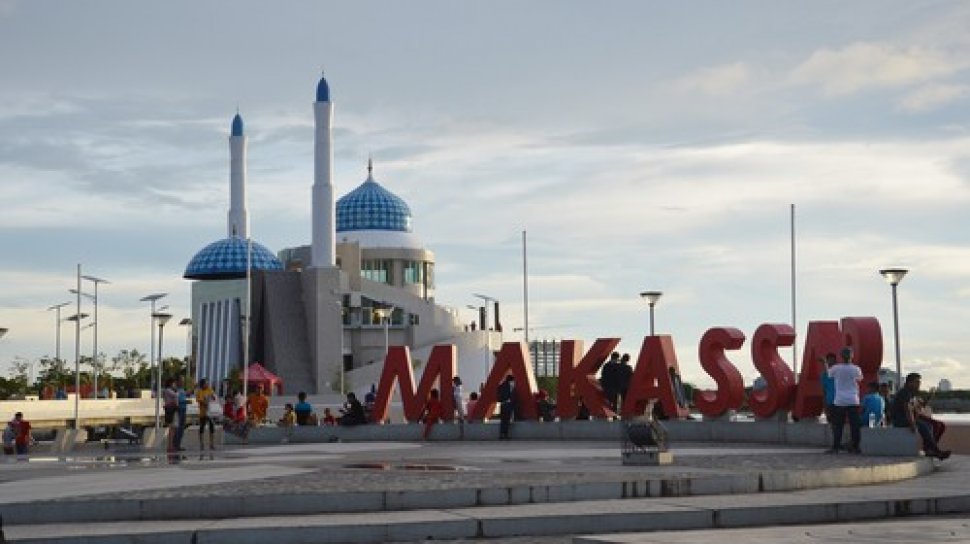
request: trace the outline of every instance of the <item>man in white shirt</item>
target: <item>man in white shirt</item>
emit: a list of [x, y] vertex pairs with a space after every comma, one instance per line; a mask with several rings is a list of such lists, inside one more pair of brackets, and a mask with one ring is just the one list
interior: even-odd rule
[[842, 360], [839, 364], [832, 365], [827, 371], [828, 375], [834, 380], [835, 392], [831, 413], [832, 417], [833, 447], [827, 453], [839, 453], [845, 419], [849, 420], [851, 439], [851, 444], [847, 451], [851, 453], [860, 453], [859, 447], [861, 434], [859, 417], [860, 413], [859, 384], [863, 377], [860, 368], [852, 362], [853, 350], [847, 346], [841, 350]]

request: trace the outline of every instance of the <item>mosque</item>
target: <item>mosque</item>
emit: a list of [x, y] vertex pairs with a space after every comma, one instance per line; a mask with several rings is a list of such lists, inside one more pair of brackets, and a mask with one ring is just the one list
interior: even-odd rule
[[481, 312], [480, 324], [472, 329], [460, 319], [457, 310], [437, 304], [434, 295], [434, 255], [412, 231], [412, 213], [407, 203], [375, 180], [371, 160], [367, 166], [367, 177], [359, 186], [335, 202], [333, 183], [333, 104], [327, 79], [321, 77], [316, 89], [314, 155], [314, 177], [311, 202], [312, 231], [310, 245], [282, 249], [276, 254], [250, 238], [246, 196], [246, 163], [247, 139], [240, 114], [232, 119], [230, 141], [230, 201], [226, 237], [204, 247], [189, 261], [183, 277], [191, 281], [193, 351], [197, 378], [221, 381], [248, 356], [248, 362], [259, 362], [283, 379], [286, 393], [324, 394], [347, 391], [365, 392], [378, 381], [388, 345], [409, 345], [418, 376], [434, 344], [456, 345], [458, 373], [470, 388], [484, 382], [494, 355], [502, 342], [496, 302], [494, 325], [485, 324], [487, 311]]

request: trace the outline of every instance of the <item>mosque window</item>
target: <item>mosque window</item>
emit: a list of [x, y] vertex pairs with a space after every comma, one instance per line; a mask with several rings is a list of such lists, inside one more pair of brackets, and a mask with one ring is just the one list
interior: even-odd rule
[[392, 262], [389, 260], [363, 260], [361, 263], [361, 276], [366, 279], [377, 282], [391, 284], [392, 282]]
[[404, 283], [407, 284], [421, 284], [423, 281], [423, 263], [416, 261], [404, 261], [403, 265]]

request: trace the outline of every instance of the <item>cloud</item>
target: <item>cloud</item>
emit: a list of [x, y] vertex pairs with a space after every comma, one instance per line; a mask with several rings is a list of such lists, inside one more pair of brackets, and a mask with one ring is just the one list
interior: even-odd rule
[[970, 94], [970, 85], [954, 84], [927, 84], [902, 97], [898, 105], [901, 110], [911, 113], [920, 113], [936, 109], [962, 99]]
[[953, 74], [966, 66], [967, 60], [957, 61], [941, 51], [917, 46], [901, 47], [878, 43], [857, 42], [838, 49], [825, 48], [818, 50], [791, 72], [790, 79], [796, 84], [821, 86], [825, 94], [832, 96], [847, 95], [870, 89], [895, 88], [918, 84]]
[[748, 64], [741, 62], [734, 63], [700, 69], [676, 81], [675, 88], [686, 91], [696, 91], [713, 96], [730, 94], [748, 85], [752, 79], [752, 70]]

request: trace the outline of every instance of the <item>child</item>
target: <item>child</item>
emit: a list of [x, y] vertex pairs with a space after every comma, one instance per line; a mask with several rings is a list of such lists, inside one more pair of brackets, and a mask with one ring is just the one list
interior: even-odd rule
[[322, 423], [325, 426], [336, 426], [336, 419], [329, 407], [324, 408], [324, 413]]
[[443, 407], [441, 403], [438, 389], [432, 389], [428, 400], [424, 410], [422, 419], [425, 425], [422, 440], [428, 440], [432, 428], [441, 418], [443, 414]]
[[279, 426], [289, 428], [293, 428], [296, 424], [296, 416], [294, 410], [293, 404], [286, 402], [283, 415], [279, 422]]
[[470, 395], [466, 405], [466, 416], [468, 421], [472, 422], [476, 421], [472, 416], [479, 400], [479, 396], [478, 393], [473, 391]]

